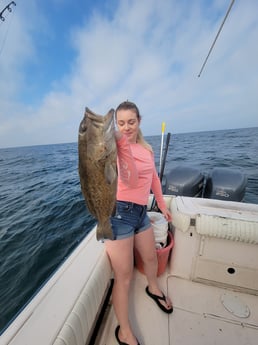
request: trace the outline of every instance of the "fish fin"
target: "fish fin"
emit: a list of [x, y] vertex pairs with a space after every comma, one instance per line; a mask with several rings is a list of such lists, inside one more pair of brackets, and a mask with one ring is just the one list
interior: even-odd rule
[[115, 180], [117, 177], [117, 173], [115, 168], [114, 170], [114, 168], [110, 163], [106, 163], [105, 165], [104, 172], [105, 178], [107, 183], [111, 185]]
[[98, 241], [100, 240], [107, 239], [114, 240], [114, 235], [111, 226], [110, 220], [108, 218], [108, 221], [103, 224], [98, 223], [96, 231], [96, 237]]

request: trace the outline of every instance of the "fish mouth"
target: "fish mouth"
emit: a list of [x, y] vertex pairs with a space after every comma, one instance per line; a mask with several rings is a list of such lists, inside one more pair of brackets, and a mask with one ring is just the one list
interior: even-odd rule
[[88, 108], [86, 106], [86, 110], [85, 115], [90, 119], [96, 122], [103, 123], [103, 119], [106, 123], [106, 120], [109, 124], [113, 119], [114, 112], [115, 112], [113, 108], [109, 110], [109, 111], [104, 117], [95, 113]]
[[111, 132], [114, 127], [114, 112], [115, 112], [113, 108], [109, 110], [109, 112], [104, 116], [97, 114], [92, 111], [87, 107], [86, 106], [84, 117], [81, 122], [79, 128], [79, 135], [82, 136], [87, 130], [88, 126], [87, 119], [89, 119], [93, 126], [97, 128], [102, 128], [105, 130], [103, 131]]
[[104, 116], [99, 115], [91, 111], [90, 109], [86, 108], [86, 110], [85, 117], [89, 117], [87, 118], [92, 121], [92, 126], [98, 128], [102, 128], [102, 130], [105, 134], [104, 135], [104, 140], [107, 141], [112, 140], [112, 135], [113, 137], [115, 127], [114, 122], [114, 109], [110, 109], [106, 115]]

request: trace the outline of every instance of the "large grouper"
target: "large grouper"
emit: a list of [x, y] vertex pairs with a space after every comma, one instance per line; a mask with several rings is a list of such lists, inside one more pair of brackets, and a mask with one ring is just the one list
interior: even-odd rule
[[96, 114], [86, 107], [84, 117], [80, 124], [78, 139], [79, 165], [79, 173], [82, 192], [85, 199], [88, 210], [95, 218], [98, 221], [96, 233], [97, 240], [110, 239], [114, 239], [110, 221], [110, 216], [115, 212], [117, 183], [117, 150], [115, 136], [114, 109], [112, 109], [104, 116]]

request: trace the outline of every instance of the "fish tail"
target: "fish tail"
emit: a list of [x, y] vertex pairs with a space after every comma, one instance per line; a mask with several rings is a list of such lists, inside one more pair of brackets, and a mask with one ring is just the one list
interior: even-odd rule
[[110, 221], [111, 220], [107, 219], [109, 220], [102, 224], [98, 223], [96, 232], [96, 236], [98, 241], [100, 240], [107, 239], [113, 240], [114, 238], [114, 237]]

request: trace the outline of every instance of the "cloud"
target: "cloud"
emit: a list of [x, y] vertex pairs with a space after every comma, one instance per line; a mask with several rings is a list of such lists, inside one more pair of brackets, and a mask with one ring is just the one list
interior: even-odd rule
[[[218, 30], [229, 4], [222, 0], [206, 2], [198, 1], [165, 1], [160, 2], [153, 0], [112, 2], [108, 9], [99, 7], [93, 8], [86, 14], [82, 11], [80, 20], [67, 22], [67, 31], [65, 35], [55, 31], [58, 27], [51, 16], [42, 10], [40, 1], [28, 0], [21, 10], [17, 11], [8, 34], [8, 41], [0, 57], [0, 147], [77, 141], [78, 126], [86, 106], [99, 113], [105, 113], [112, 107], [116, 107], [122, 100], [129, 99], [137, 103], [143, 116], [142, 128], [146, 135], [158, 134], [162, 121], [166, 121], [168, 130], [175, 132], [184, 132], [254, 126], [258, 125], [257, 114], [258, 104], [256, 92], [257, 86], [256, 62], [258, 57], [258, 49], [256, 44], [258, 36], [258, 27], [256, 16], [258, 5], [255, 0], [235, 3], [200, 78], [198, 73]], [[63, 50], [55, 50], [57, 37], [67, 37], [67, 41], [63, 43]], [[54, 3], [67, 9], [70, 1], [58, 1]], [[24, 17], [28, 10], [34, 16], [29, 22]], [[60, 22], [64, 13], [60, 7]], [[45, 58], [51, 65], [47, 66]], [[62, 47], [58, 41], [58, 49]]]

